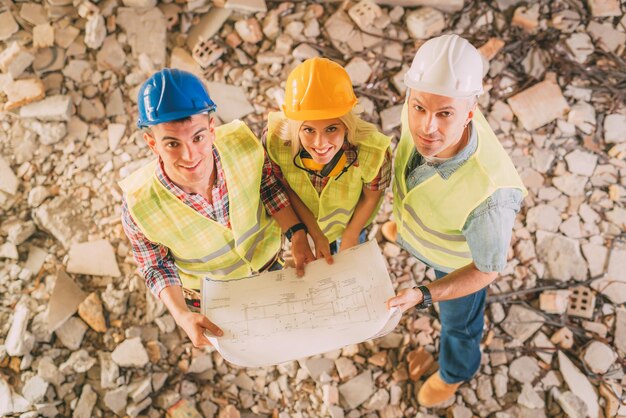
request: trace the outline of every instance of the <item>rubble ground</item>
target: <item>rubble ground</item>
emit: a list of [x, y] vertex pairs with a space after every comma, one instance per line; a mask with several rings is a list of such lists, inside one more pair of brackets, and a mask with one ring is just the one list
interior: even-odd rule
[[[0, 3], [0, 416], [42, 417], [278, 417], [389, 418], [412, 417], [626, 417], [625, 375], [626, 339], [626, 90], [626, 4], [617, 0], [568, 0], [525, 2], [518, 0], [364, 0], [360, 1], [200, 0], [43, 0]], [[307, 57], [326, 56], [344, 65], [352, 78], [364, 118], [375, 123], [397, 143], [404, 94], [403, 75], [423, 40], [444, 33], [457, 33], [469, 39], [485, 57], [485, 92], [478, 103], [517, 167], [529, 192], [515, 225], [507, 267], [489, 290], [481, 369], [448, 403], [428, 411], [416, 403], [416, 390], [436, 370], [440, 327], [436, 307], [426, 312], [409, 311], [392, 334], [320, 356], [261, 369], [242, 369], [226, 363], [216, 351], [195, 349], [164, 308], [145, 287], [121, 225], [121, 193], [117, 182], [150, 159], [150, 152], [135, 126], [137, 89], [150, 74], [166, 65], [202, 76], [218, 106], [217, 117], [224, 123], [240, 117], [259, 135], [269, 112], [278, 109], [284, 98], [284, 80], [292, 68]], [[434, 280], [434, 273], [382, 236], [381, 225], [391, 217], [390, 191], [369, 233], [379, 241], [397, 290]]]

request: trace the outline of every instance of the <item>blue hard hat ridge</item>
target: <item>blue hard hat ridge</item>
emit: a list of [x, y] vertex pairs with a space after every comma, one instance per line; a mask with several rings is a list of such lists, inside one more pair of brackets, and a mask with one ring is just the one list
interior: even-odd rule
[[177, 69], [164, 68], [154, 74], [141, 85], [138, 94], [138, 114], [137, 127], [141, 128], [186, 118], [197, 114], [213, 112], [216, 108], [216, 104], [211, 99], [202, 81], [192, 73]]

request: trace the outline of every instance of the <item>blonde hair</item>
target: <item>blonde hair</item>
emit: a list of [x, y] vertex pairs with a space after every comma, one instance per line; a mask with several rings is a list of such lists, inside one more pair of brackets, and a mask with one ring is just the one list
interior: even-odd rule
[[[346, 138], [349, 143], [354, 146], [358, 146], [359, 141], [362, 137], [379, 131], [374, 124], [362, 120], [356, 112], [353, 110], [348, 113], [338, 118], [343, 123], [346, 128]], [[288, 119], [283, 113], [276, 126], [275, 135], [286, 143], [291, 144], [292, 156], [298, 155], [302, 147], [299, 137], [300, 129], [305, 121]]]

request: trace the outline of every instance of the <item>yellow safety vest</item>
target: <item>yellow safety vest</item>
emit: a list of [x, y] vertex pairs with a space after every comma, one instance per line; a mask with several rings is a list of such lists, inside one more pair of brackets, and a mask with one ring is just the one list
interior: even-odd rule
[[528, 194], [521, 179], [509, 157], [480, 111], [476, 111], [473, 118], [473, 128], [477, 130], [478, 145], [474, 154], [446, 180], [435, 174], [408, 191], [406, 181], [406, 170], [414, 145], [408, 126], [408, 109], [406, 103], [402, 112], [402, 134], [396, 151], [394, 174], [394, 215], [398, 228], [398, 243], [415, 256], [431, 266], [445, 272], [451, 272], [472, 262], [472, 255], [462, 230], [470, 213], [499, 188], [517, 188]]
[[[321, 230], [331, 243], [340, 238], [352, 216], [361, 195], [363, 184], [371, 182], [375, 178], [383, 163], [385, 155], [390, 143], [390, 138], [378, 132], [363, 138], [359, 138], [358, 149], [358, 166], [353, 165], [338, 180], [334, 177], [329, 179], [320, 195], [311, 182], [308, 173], [294, 166], [291, 145], [282, 140], [274, 133], [278, 123], [284, 116], [279, 112], [269, 113], [268, 124], [268, 130], [266, 144], [269, 157], [280, 166], [283, 175], [289, 185], [300, 198], [315, 217]], [[376, 214], [376, 209], [367, 224], [371, 223]], [[298, 165], [302, 166], [301, 156], [297, 156]]]
[[266, 213], [260, 198], [260, 188], [264, 158], [263, 148], [257, 138], [243, 122], [237, 120], [216, 128], [214, 144], [219, 154], [228, 188], [229, 203], [230, 229], [190, 208], [164, 187], [155, 174], [156, 160], [141, 168], [120, 182], [132, 217], [149, 240], [167, 247], [173, 256], [184, 287], [199, 290], [203, 276], [223, 280], [246, 277], [258, 271], [276, 255], [280, 248], [281, 231], [276, 222]]

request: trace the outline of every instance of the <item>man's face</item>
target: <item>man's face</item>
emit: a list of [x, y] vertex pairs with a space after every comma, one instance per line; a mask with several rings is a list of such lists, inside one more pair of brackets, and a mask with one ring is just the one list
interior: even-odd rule
[[408, 119], [410, 132], [417, 151], [422, 155], [429, 157], [449, 158], [457, 154], [465, 143], [459, 143], [463, 136], [464, 128], [471, 119], [476, 106], [475, 99], [454, 98], [416, 91], [410, 88], [408, 106]]
[[170, 179], [185, 191], [198, 193], [207, 189], [214, 165], [212, 149], [215, 134], [214, 121], [208, 114], [192, 115], [189, 121], [162, 123], [151, 127], [152, 134], [144, 133], [144, 138], [151, 149], [162, 161], [165, 172]]

